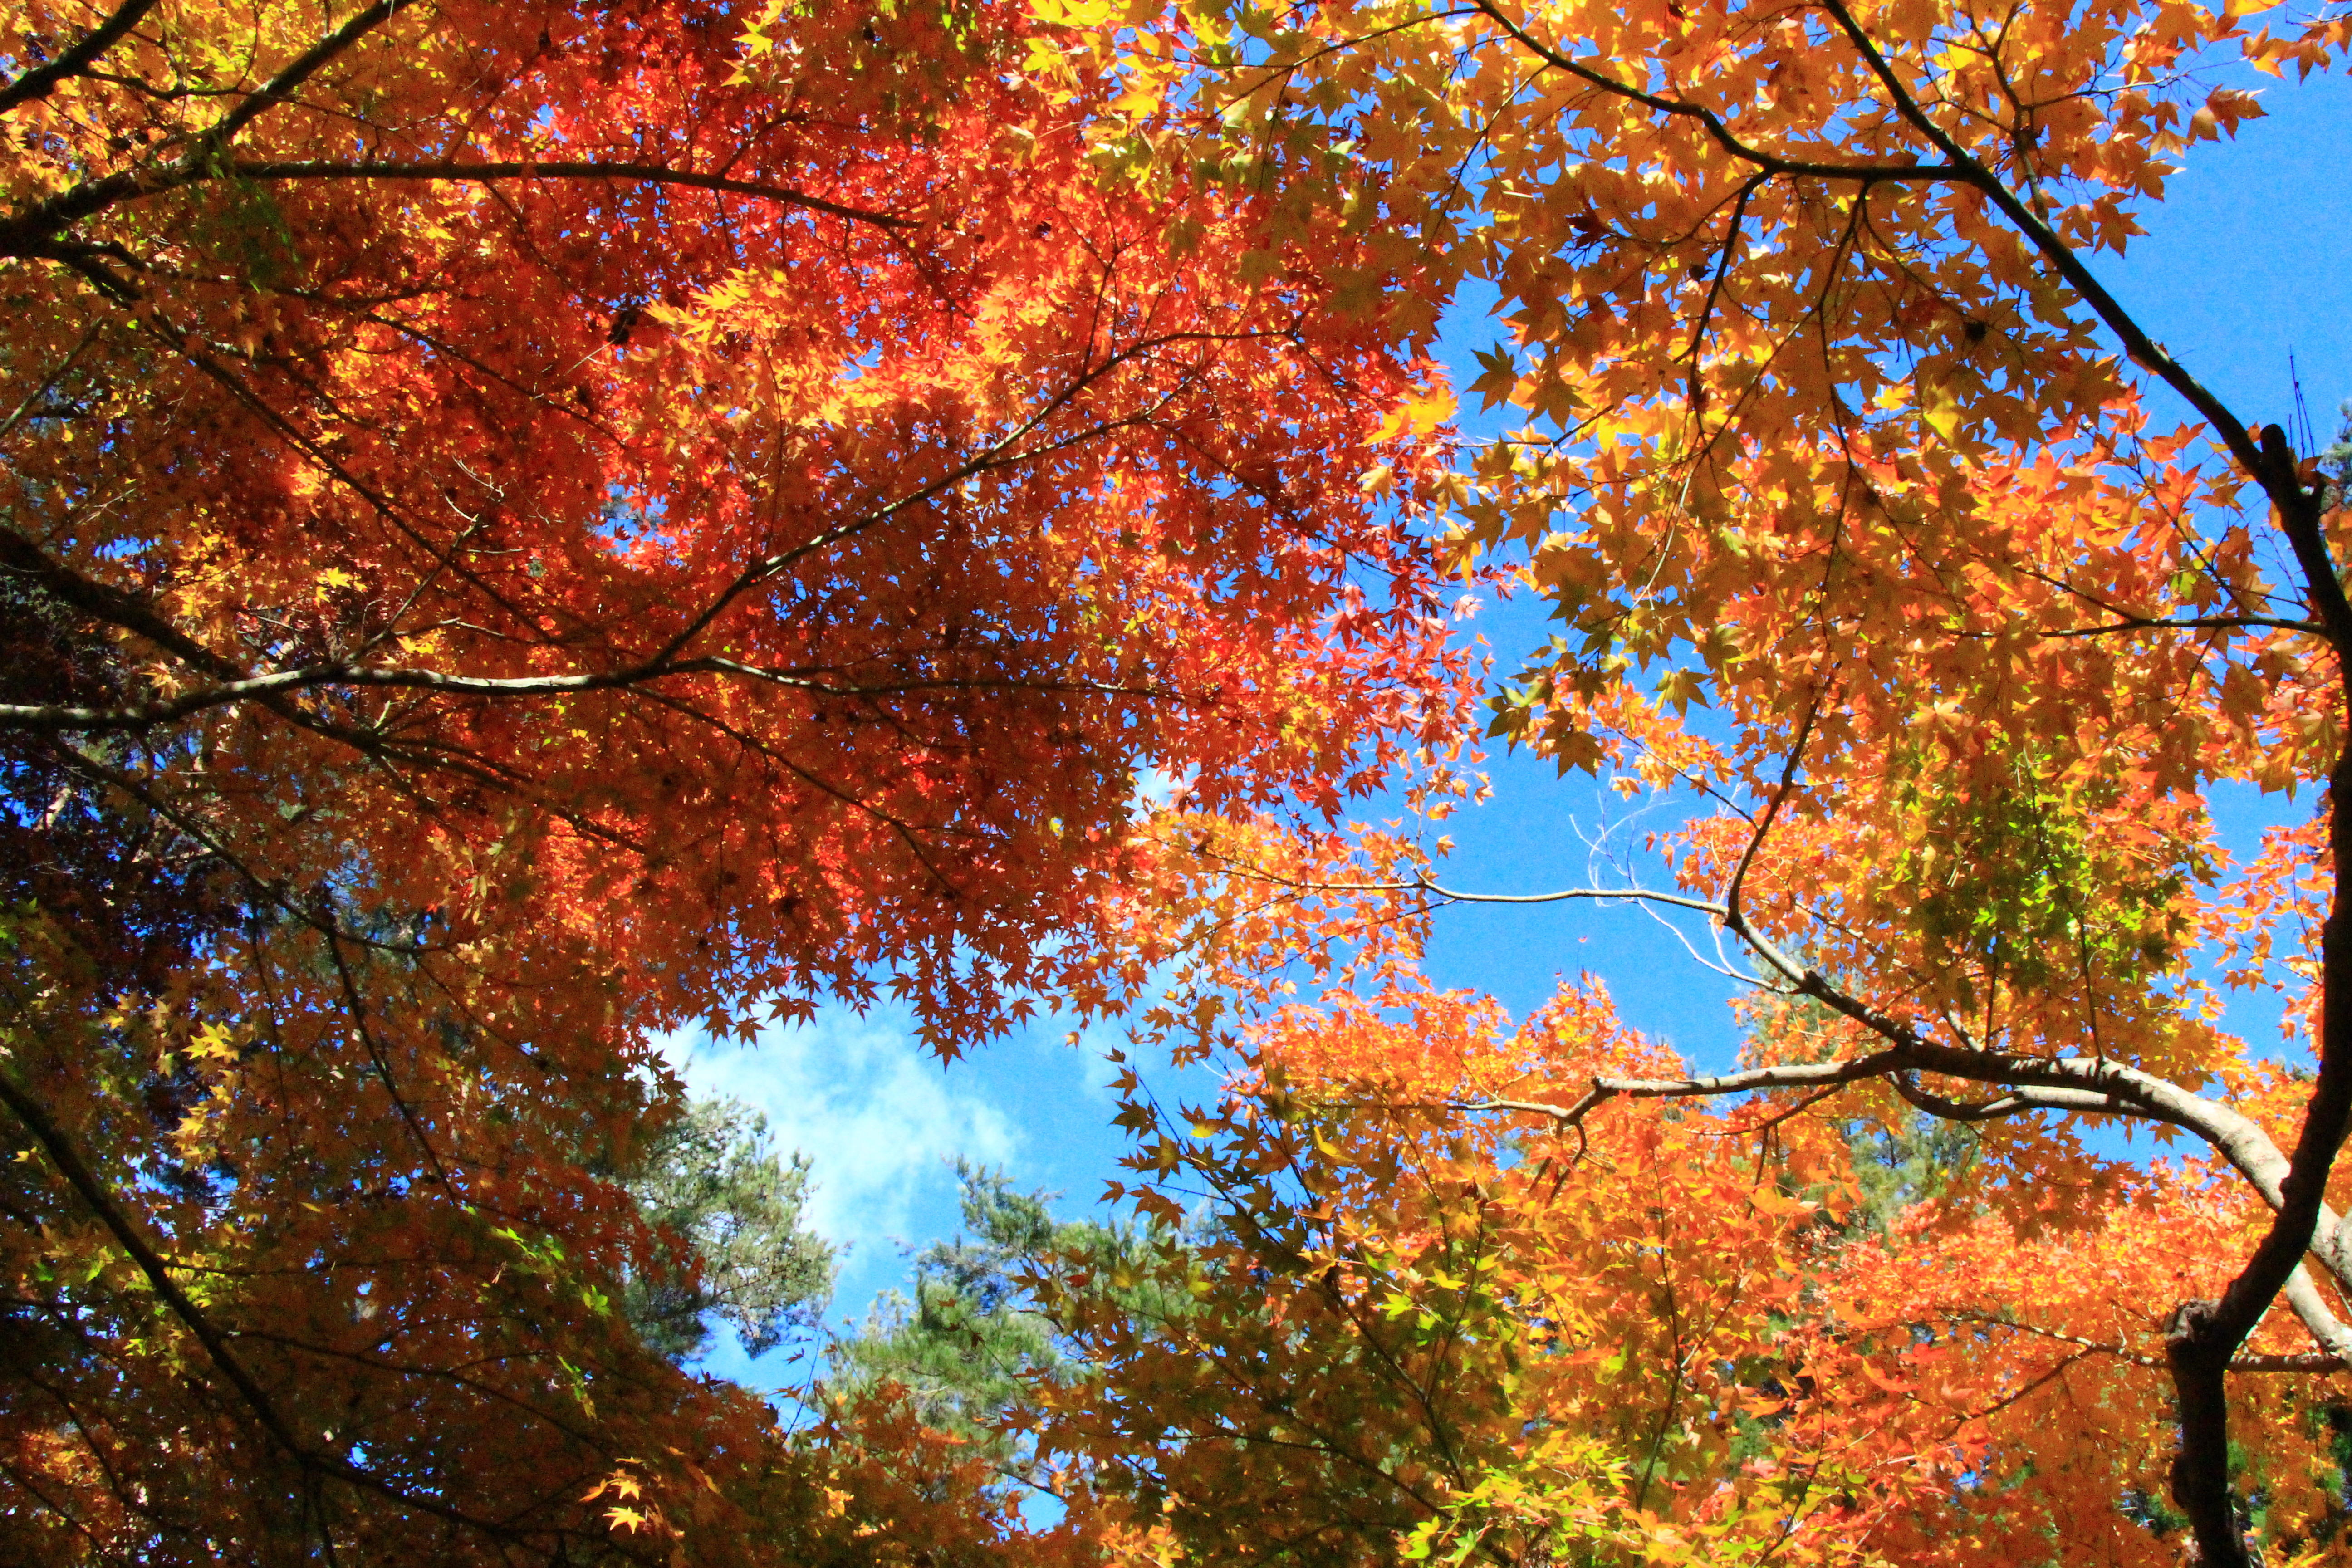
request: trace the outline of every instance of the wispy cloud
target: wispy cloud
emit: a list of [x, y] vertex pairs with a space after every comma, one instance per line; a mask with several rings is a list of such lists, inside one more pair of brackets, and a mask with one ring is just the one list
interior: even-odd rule
[[878, 1005], [862, 1016], [844, 1006], [826, 1006], [809, 1024], [772, 1026], [749, 1045], [713, 1041], [698, 1035], [673, 1037], [664, 1050], [697, 1095], [726, 1095], [764, 1112], [779, 1145], [810, 1156], [814, 1188], [807, 1218], [813, 1228], [837, 1246], [855, 1246], [853, 1270], [888, 1256], [888, 1238], [914, 1238], [943, 1198], [952, 1209], [954, 1157], [996, 1165], [1013, 1162], [1023, 1140], [1011, 1117], [914, 1042], [910, 1020], [900, 1010]]

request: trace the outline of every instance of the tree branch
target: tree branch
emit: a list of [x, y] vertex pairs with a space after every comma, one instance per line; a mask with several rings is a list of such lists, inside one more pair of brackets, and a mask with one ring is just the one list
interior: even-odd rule
[[128, 0], [98, 26], [46, 64], [26, 70], [0, 90], [0, 114], [5, 114], [25, 102], [43, 97], [68, 78], [80, 73], [130, 32], [154, 6], [158, 0]]
[[1515, 40], [1565, 75], [1664, 115], [1694, 121], [1730, 155], [1770, 174], [1817, 177], [1838, 181], [1937, 183], [1953, 178], [1962, 171], [1954, 165], [1916, 163], [1847, 164], [1791, 158], [1751, 146], [1740, 140], [1717, 113], [1702, 105], [1660, 96], [1590, 68], [1536, 37], [1504, 13], [1495, 0], [1476, 0], [1479, 11]]
[[283, 68], [218, 121], [205, 131], [185, 161], [190, 164], [215, 158], [242, 129], [262, 114], [282, 104], [310, 78], [416, 0], [379, 0], [349, 18]]
[[1079, 680], [1030, 680], [947, 677], [851, 686], [811, 678], [797, 671], [710, 657], [628, 665], [615, 669], [582, 674], [502, 678], [470, 677], [427, 669], [332, 663], [236, 679], [142, 706], [105, 709], [58, 704], [0, 704], [0, 728], [47, 733], [138, 731], [177, 721], [205, 710], [281, 697], [291, 692], [328, 688], [409, 689], [499, 700], [541, 698], [626, 688], [688, 675], [720, 674], [799, 689], [818, 697], [839, 698], [902, 695], [929, 690], [1026, 690], [1144, 697], [1171, 695], [1162, 689]]
[[40, 1145], [51, 1162], [172, 1311], [189, 1331], [272, 1441], [304, 1469], [327, 1474], [414, 1509], [503, 1542], [527, 1545], [527, 1536], [504, 1525], [389, 1482], [338, 1456], [319, 1453], [299, 1442], [268, 1394], [233, 1352], [226, 1338], [173, 1278], [171, 1266], [146, 1240], [41, 1104], [5, 1070], [0, 1068], [0, 1100]]
[[1897, 112], [1946, 157], [1949, 170], [1962, 182], [1981, 192], [2031, 243], [2117, 338], [2130, 358], [2162, 380], [2213, 427], [2243, 471], [2259, 484], [2278, 509], [2327, 635], [2340, 648], [2352, 648], [2352, 607], [2319, 536], [2317, 499], [2300, 480], [2282, 433], [2274, 438], [2267, 428], [2260, 441], [2217, 397], [2155, 341], [2100, 282], [2068, 243], [1996, 175], [1925, 111], [1843, 0], [1818, 0], [1886, 90]]
[[447, 160], [429, 162], [364, 161], [356, 163], [238, 161], [226, 165], [229, 175], [247, 180], [350, 180], [478, 183], [538, 179], [625, 181], [703, 189], [776, 202], [891, 229], [915, 227], [915, 221], [815, 196], [789, 186], [682, 171], [657, 164], [588, 161], [471, 162]]
[[[2166, 1365], [2161, 1357], [2131, 1351], [2121, 1345], [2018, 1321], [2011, 1318], [1973, 1311], [1948, 1314], [1963, 1321], [2010, 1331], [2073, 1346], [2153, 1370]], [[2231, 1372], [2284, 1373], [2325, 1373], [2343, 1370], [2348, 1363], [2343, 1356], [2330, 1353], [2259, 1353], [2239, 1356], [2229, 1364]]]

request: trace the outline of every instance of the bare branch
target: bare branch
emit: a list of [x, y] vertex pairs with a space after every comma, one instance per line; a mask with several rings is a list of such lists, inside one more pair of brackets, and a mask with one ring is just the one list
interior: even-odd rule
[[1478, 904], [1529, 905], [1578, 900], [1622, 901], [1656, 904], [1691, 910], [1722, 918], [1727, 911], [1717, 901], [1633, 888], [1599, 888], [1575, 889], [1532, 895], [1504, 895], [1472, 893], [1448, 889], [1424, 878], [1411, 882], [1392, 885], [1367, 885], [1359, 890], [1421, 890], [1450, 903]]

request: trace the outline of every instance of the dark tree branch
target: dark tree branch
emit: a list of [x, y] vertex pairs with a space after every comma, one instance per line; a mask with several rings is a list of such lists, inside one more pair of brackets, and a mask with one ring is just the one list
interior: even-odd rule
[[2131, 359], [2155, 374], [2192, 406], [2214, 428], [2242, 470], [2263, 489], [2278, 510], [2313, 595], [2319, 621], [2338, 648], [2352, 648], [2352, 607], [2318, 532], [2318, 496], [2300, 481], [2292, 452], [2275, 426], [2265, 429], [2259, 439], [2214, 395], [2158, 343], [2093, 274], [2072, 245], [1926, 111], [1842, 0], [1818, 0], [1884, 87], [1897, 112], [1948, 160], [1947, 166], [1961, 182], [1979, 191], [2033, 246], [2116, 337]]
[[46, 254], [49, 242], [64, 229], [121, 201], [217, 177], [232, 139], [255, 119], [287, 101], [305, 81], [415, 0], [376, 0], [298, 57], [193, 140], [184, 154], [170, 167], [129, 169], [76, 186], [0, 222], [0, 255], [28, 256]]
[[334, 663], [239, 679], [136, 707], [96, 708], [53, 704], [0, 704], [0, 728], [46, 733], [144, 731], [210, 710], [318, 689], [406, 689], [502, 700], [527, 700], [632, 688], [685, 676], [717, 674], [802, 690], [814, 697], [835, 699], [910, 695], [926, 691], [1020, 690], [1134, 697], [1171, 696], [1162, 689], [1087, 681], [947, 677], [850, 685], [810, 677], [795, 669], [762, 667], [716, 657], [628, 666], [583, 674], [499, 679], [467, 677], [426, 669]]
[[154, 6], [158, 0], [127, 0], [105, 21], [47, 63], [26, 70], [0, 90], [0, 114], [5, 114], [24, 103], [45, 96], [66, 79], [80, 74], [129, 33]]
[[239, 161], [226, 166], [228, 174], [248, 180], [342, 180], [477, 183], [541, 179], [625, 182], [698, 188], [771, 201], [887, 228], [912, 228], [915, 220], [838, 203], [784, 185], [678, 170], [657, 164], [592, 161], [469, 162], [453, 160], [413, 163], [370, 161], [353, 163]]
[[318, 1451], [299, 1441], [270, 1396], [234, 1353], [226, 1338], [173, 1279], [172, 1267], [149, 1243], [42, 1105], [5, 1069], [0, 1069], [0, 1100], [39, 1144], [56, 1168], [138, 1268], [159, 1297], [203, 1348], [206, 1357], [234, 1390], [272, 1442], [306, 1472], [326, 1475], [498, 1541], [519, 1545], [530, 1544], [524, 1533], [386, 1480], [341, 1457]]
[[55, 559], [14, 528], [0, 524], [0, 569], [25, 579], [58, 602], [102, 621], [131, 631], [215, 680], [236, 681], [245, 674], [235, 662], [192, 639], [132, 595], [77, 572]]
[[[352, 16], [287, 65], [204, 133], [200, 146], [205, 159], [216, 158], [241, 130], [262, 114], [284, 103], [310, 78], [355, 46], [361, 39], [414, 4], [415, 0], [380, 0]], [[199, 153], [192, 151], [190, 162], [195, 161]]]
[[1479, 11], [1515, 40], [1564, 75], [1667, 117], [1689, 121], [1700, 126], [1706, 135], [1735, 158], [1769, 174], [1822, 178], [1843, 182], [1943, 183], [1963, 173], [1954, 164], [1924, 164], [1916, 162], [1877, 163], [1839, 163], [1789, 157], [1744, 142], [1716, 112], [1701, 105], [1653, 93], [1587, 67], [1535, 37], [1504, 13], [1496, 0], [1477, 0]]

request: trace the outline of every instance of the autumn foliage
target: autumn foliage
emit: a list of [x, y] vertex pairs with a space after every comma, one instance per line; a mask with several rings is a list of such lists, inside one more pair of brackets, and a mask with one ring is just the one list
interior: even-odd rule
[[[1162, 1152], [1160, 1189], [1212, 1195], [1217, 1217], [1200, 1245], [1161, 1264], [1196, 1303], [1189, 1312], [1146, 1324], [1067, 1291], [1067, 1317], [1103, 1373], [1101, 1385], [1049, 1391], [1040, 1416], [1046, 1437], [1196, 1557], [1355, 1563], [1406, 1556], [1444, 1561], [1932, 1563], [2176, 1560], [2181, 1522], [2165, 1498], [2179, 1435], [2157, 1302], [2220, 1292], [2263, 1218], [2213, 1166], [2049, 1162], [2030, 1185], [1979, 1168], [1947, 1170], [1927, 1202], [1876, 1210], [1855, 1177], [1857, 1129], [1906, 1123], [1899, 1100], [1853, 1095], [1836, 1120], [1767, 1099], [1725, 1114], [1641, 1097], [1573, 1125], [1554, 1115], [1602, 1079], [1675, 1081], [1683, 1064], [1619, 1025], [1606, 994], [1585, 984], [1514, 1029], [1490, 1002], [1419, 990], [1284, 1014], [1255, 1037], [1260, 1079], [1223, 1114], [1199, 1113]], [[2268, 1537], [2301, 1561], [2328, 1561], [2343, 1509], [2336, 1368], [2283, 1313], [2242, 1350], [2231, 1409], [2236, 1463]]]
[[[1306, 1312], [1335, 1373], [1251, 1378], [1210, 1352], [1173, 1365], [1251, 1400], [1260, 1447], [1307, 1450], [1383, 1499], [1381, 1523], [1327, 1517], [1318, 1549], [1574, 1561], [2238, 1562], [2341, 1554], [2345, 1273], [2336, 1157], [2352, 1109], [2352, 930], [2336, 916], [2349, 605], [2340, 583], [2341, 498], [2284, 410], [2231, 411], [2101, 284], [2089, 258], [2126, 246], [2179, 161], [2260, 111], [2239, 80], [2328, 68], [2347, 40], [2342, 23], [2171, 6], [1473, 4], [1198, 7], [1100, 36], [1153, 108], [1133, 127], [1397, 229], [1498, 295], [1499, 336], [1466, 390], [1509, 420], [1446, 482], [1456, 561], [1508, 569], [1551, 610], [1558, 633], [1492, 695], [1491, 734], [1680, 810], [1657, 878], [1565, 889], [1454, 888], [1436, 850], [1384, 827], [1352, 856], [1217, 829], [1192, 838], [1197, 882], [1161, 919], [1213, 948], [1149, 1025], [1184, 1048], [1234, 1053], [1241, 1099], [1216, 1115], [1162, 1115], [1139, 1161], [1172, 1192], [1225, 1195], [1232, 1227], [1286, 1216], [1218, 1276], [1233, 1304], [1182, 1332], [1204, 1339]], [[1412, 978], [1415, 922], [1483, 892], [1639, 901], [1711, 928], [1753, 984], [1747, 1057], [1725, 1072], [1623, 1056], [1599, 998], [1578, 991], [1519, 1033]], [[2215, 837], [2216, 800], [2295, 799], [2263, 855], [2235, 864]], [[1945, 1155], [1874, 1215], [1864, 1150], [1936, 1139]], [[2275, 991], [2289, 1006], [2286, 1040], [2241, 1040], [2222, 1026], [2230, 990]], [[1217, 1474], [1183, 1497], [1230, 1541], [1240, 1480]], [[1152, 1476], [1210, 1461], [1239, 1420], [1193, 1426]], [[1405, 1427], [1296, 1404], [1347, 1381]], [[2165, 429], [2146, 412], [2153, 383], [2202, 423]], [[1168, 1373], [1115, 1340], [1112, 1364]]]
[[[1208, 184], [1172, 203], [1106, 178], [1087, 126], [1117, 85], [1097, 72], [1030, 73], [1049, 37], [1024, 6], [425, 5], [244, 8], [133, 1], [13, 7], [0, 30], [8, 132], [0, 268], [10, 837], [6, 1038], [7, 1555], [33, 1561], [764, 1559], [837, 1515], [845, 1542], [891, 1508], [845, 1515], [753, 1399], [692, 1382], [635, 1342], [614, 1300], [663, 1254], [611, 1175], [674, 1089], [652, 1046], [677, 1026], [733, 1027], [888, 989], [949, 1055], [1056, 993], [1107, 997], [1097, 912], [1138, 876], [1128, 828], [1155, 768], [1212, 812], [1295, 801], [1318, 820], [1410, 747], [1446, 741], [1461, 679], [1432, 607], [1433, 555], [1361, 490], [1365, 469], [1429, 470], [1423, 372], [1376, 309], [1326, 310], [1324, 268], [1370, 266], [1330, 228], [1271, 233], [1262, 202]], [[1250, 256], [1290, 258], [1295, 287], [1255, 288]]]
[[[2347, 703], [2341, 496], [2271, 411], [2230, 410], [2097, 280], [2179, 161], [2260, 112], [2234, 75], [2330, 68], [2347, 26], [2189, 5], [1316, 0], [1296, 5], [1023, 4], [34, 4], [0, 17], [0, 985], [1, 1555], [45, 1561], [1928, 1563], [2333, 1561], [2346, 1550], [2344, 1138], [2352, 1120], [2352, 928], [2336, 916]], [[790, 1435], [759, 1402], [654, 1354], [614, 1302], [684, 1259], [619, 1177], [677, 1101], [657, 1040], [893, 994], [949, 1057], [1054, 1001], [1233, 1074], [1223, 1104], [1161, 1108], [1127, 1077], [1150, 1243], [1109, 1284], [1047, 1258], [1030, 1283], [1071, 1354], [1003, 1418], [1060, 1489], [1055, 1523], [1024, 1527], [980, 1454], [880, 1386]], [[1520, 1025], [1417, 973], [1418, 942], [1454, 889], [1423, 825], [1460, 806], [1471, 664], [1444, 625], [1448, 574], [1534, 593], [1559, 627], [1489, 692], [1489, 736], [1675, 804], [1660, 880], [1557, 893], [1651, 902], [1712, 929], [1753, 980], [1744, 1060], [1707, 1075], [1622, 1027], [1590, 983]], [[1511, 430], [1460, 439], [1431, 343], [1469, 283], [1495, 290], [1501, 333], [1463, 390]], [[2217, 798], [2316, 802], [2242, 866], [2217, 844]], [[2283, 1046], [2226, 1031], [2231, 987], [2285, 996]], [[1350, 801], [1384, 785], [1413, 820], [1345, 830]], [[2176, 432], [2147, 412], [2153, 384], [2195, 414]]]

